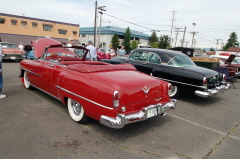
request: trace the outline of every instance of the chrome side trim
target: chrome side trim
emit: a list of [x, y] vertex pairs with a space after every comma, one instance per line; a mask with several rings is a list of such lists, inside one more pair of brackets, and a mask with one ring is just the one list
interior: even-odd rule
[[115, 108], [111, 108], [100, 104], [91, 100], [76, 94], [63, 88], [59, 86], [56, 86], [57, 88], [62, 90], [75, 96], [83, 99], [87, 101], [97, 105], [104, 108], [112, 110]]
[[61, 99], [45, 91], [34, 85], [30, 84], [30, 85], [34, 87], [47, 94], [60, 101], [61, 101]]
[[41, 77], [43, 77], [35, 73], [24, 68], [20, 67], [20, 68], [24, 70], [37, 76]]
[[201, 86], [200, 86], [189, 84], [176, 81], [166, 79], [157, 77], [155, 76], [151, 76], [165, 81], [173, 82], [181, 84], [183, 84], [187, 85], [201, 88], [205, 89], [207, 87]]

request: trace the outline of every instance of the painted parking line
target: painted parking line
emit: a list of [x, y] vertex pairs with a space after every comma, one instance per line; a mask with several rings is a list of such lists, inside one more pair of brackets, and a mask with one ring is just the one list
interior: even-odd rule
[[[207, 127], [194, 122], [188, 120], [175, 115], [169, 113], [167, 114], [171, 116], [179, 119], [192, 124], [196, 126], [198, 126], [206, 129], [217, 133], [222, 135], [227, 136], [227, 134], [228, 133], [224, 133], [220, 131]], [[230, 135], [228, 135], [229, 138], [235, 139], [239, 141], [240, 141], [240, 138]]]

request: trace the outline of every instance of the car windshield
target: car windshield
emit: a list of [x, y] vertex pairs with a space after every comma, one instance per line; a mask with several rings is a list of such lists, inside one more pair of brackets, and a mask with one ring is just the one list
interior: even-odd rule
[[235, 58], [233, 61], [233, 64], [240, 64], [240, 60]]
[[73, 53], [76, 52], [78, 52], [80, 56], [78, 56], [80, 57], [83, 56], [80, 51], [80, 50], [72, 48], [66, 48], [62, 47], [64, 48], [58, 47], [60, 48], [48, 48], [46, 53], [43, 56], [43, 58], [52, 57], [61, 57], [65, 56], [72, 57], [79, 57], [77, 56], [78, 54]]
[[188, 57], [184, 56], [176, 56], [172, 58], [168, 63], [168, 65], [177, 66], [192, 66], [196, 64]]
[[105, 50], [100, 48], [99, 47], [98, 51], [103, 52], [105, 52]]
[[11, 43], [1, 43], [3, 49], [4, 48], [16, 48], [16, 45]]

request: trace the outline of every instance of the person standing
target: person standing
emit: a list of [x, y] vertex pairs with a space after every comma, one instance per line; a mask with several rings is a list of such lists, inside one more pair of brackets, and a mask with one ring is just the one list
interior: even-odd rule
[[[74, 40], [71, 36], [68, 41], [67, 47], [72, 47], [73, 45]], [[68, 49], [74, 52], [74, 48], [70, 48]]]
[[89, 60], [91, 60], [96, 61], [97, 57], [97, 55], [96, 48], [92, 45], [92, 41], [90, 40], [89, 40], [87, 45], [89, 45], [85, 48], [89, 49], [89, 53], [88, 53], [86, 58]]
[[30, 44], [26, 44], [28, 45], [25, 45], [23, 51], [24, 49], [25, 53], [26, 59], [30, 59], [30, 53], [32, 50], [32, 46]]
[[23, 43], [20, 43], [18, 47], [18, 49], [23, 50], [24, 46], [23, 47]]
[[4, 98], [7, 96], [1, 93], [2, 91], [3, 82], [2, 73], [2, 47], [0, 43], [0, 98]]
[[122, 48], [117, 51], [118, 55], [118, 56], [122, 56], [126, 55], [126, 50], [125, 52], [124, 46], [122, 46], [120, 47]]

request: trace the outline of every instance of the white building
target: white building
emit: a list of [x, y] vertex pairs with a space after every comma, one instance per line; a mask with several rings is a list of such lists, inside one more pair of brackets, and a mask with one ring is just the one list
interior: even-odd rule
[[[117, 33], [119, 38], [120, 44], [120, 46], [124, 38], [124, 35], [126, 31], [126, 29], [116, 27], [112, 26], [104, 26], [100, 28], [97, 28], [96, 44], [95, 46], [106, 50], [111, 48], [111, 41], [114, 34]], [[94, 41], [94, 27], [86, 27], [84, 28], [80, 28], [80, 36], [79, 41], [80, 41], [82, 45], [86, 45], [88, 41], [89, 40]], [[140, 40], [138, 41], [142, 44], [149, 44], [149, 40], [150, 36], [141, 32], [135, 31], [130, 29], [132, 39], [130, 40]], [[99, 30], [100, 31], [100, 35], [99, 37]], [[97, 40], [99, 39], [100, 36], [100, 39], [101, 40]]]

